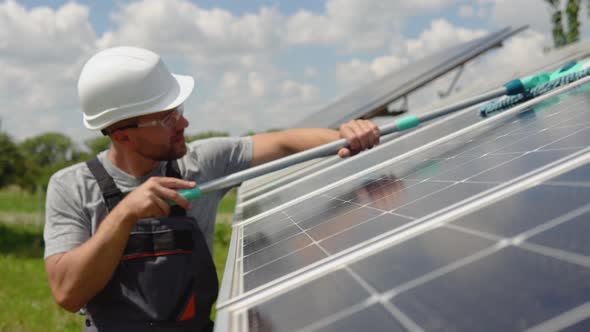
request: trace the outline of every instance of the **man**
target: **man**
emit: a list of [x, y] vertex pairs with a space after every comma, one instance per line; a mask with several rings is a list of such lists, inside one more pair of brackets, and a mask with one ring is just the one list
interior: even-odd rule
[[337, 152], [343, 158], [379, 143], [379, 129], [368, 120], [352, 121], [342, 126], [339, 132], [327, 129], [295, 129], [240, 138], [210, 139], [186, 146], [183, 133], [189, 123], [183, 115], [183, 103], [193, 90], [193, 77], [171, 74], [156, 53], [144, 49], [129, 47], [118, 47], [99, 52], [86, 63], [79, 78], [78, 87], [85, 126], [92, 130], [100, 130], [112, 140], [111, 147], [90, 161], [65, 168], [52, 176], [48, 186], [44, 237], [46, 270], [54, 298], [60, 306], [74, 313], [84, 307], [87, 314], [85, 331], [192, 331], [211, 330], [210, 311], [217, 294], [217, 280], [211, 256], [213, 231], [217, 205], [226, 191], [220, 191], [189, 202], [176, 191], [253, 166], [344, 137], [351, 146]]

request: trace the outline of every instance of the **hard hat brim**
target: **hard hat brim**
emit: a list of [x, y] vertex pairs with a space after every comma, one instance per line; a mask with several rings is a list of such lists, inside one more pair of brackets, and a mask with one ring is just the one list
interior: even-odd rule
[[178, 83], [180, 88], [178, 95], [174, 101], [170, 103], [170, 105], [163, 110], [171, 109], [177, 107], [185, 102], [191, 94], [194, 88], [194, 78], [190, 76], [173, 74], [172, 75]]
[[194, 88], [194, 78], [190, 76], [184, 75], [172, 74], [178, 85], [174, 91], [166, 95], [157, 103], [153, 104], [148, 107], [142, 107], [138, 105], [131, 106], [129, 107], [125, 106], [121, 108], [108, 110], [101, 114], [94, 116], [97, 118], [104, 115], [104, 113], [114, 112], [118, 112], [119, 116], [114, 117], [109, 121], [98, 124], [92, 120], [95, 120], [85, 115], [84, 114], [83, 121], [85, 126], [91, 130], [101, 130], [115, 123], [130, 118], [155, 113], [175, 108], [184, 103], [188, 99]]

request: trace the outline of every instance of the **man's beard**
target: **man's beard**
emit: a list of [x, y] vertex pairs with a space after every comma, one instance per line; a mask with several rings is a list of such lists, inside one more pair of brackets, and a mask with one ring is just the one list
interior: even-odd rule
[[145, 158], [160, 161], [169, 161], [178, 159], [182, 157], [186, 154], [187, 150], [186, 144], [180, 145], [175, 144], [172, 142], [167, 146], [158, 146], [157, 149], [144, 149], [143, 146], [149, 147], [151, 143], [142, 142], [140, 149], [136, 152]]

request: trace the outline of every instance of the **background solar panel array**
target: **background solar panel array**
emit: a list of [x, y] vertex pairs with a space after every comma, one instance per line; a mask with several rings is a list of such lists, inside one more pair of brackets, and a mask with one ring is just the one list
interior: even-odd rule
[[[358, 260], [282, 294], [278, 293], [241, 311], [251, 330], [289, 330], [311, 328], [355, 330], [356, 324], [366, 327], [373, 323], [387, 330], [421, 328], [425, 330], [459, 329], [523, 330], [585, 303], [590, 295], [585, 290], [588, 260], [584, 251], [562, 248], [570, 242], [583, 248], [583, 233], [575, 232], [575, 224], [583, 222], [590, 196], [589, 172], [583, 169], [571, 172], [476, 211], [445, 225]], [[367, 244], [428, 220], [427, 216], [571, 155], [587, 147], [590, 137], [590, 115], [585, 111], [590, 105], [587, 85], [580, 89], [552, 98], [509, 121], [491, 121], [489, 125], [447, 141], [319, 193], [243, 225], [243, 255], [240, 259], [243, 271], [243, 291], [252, 293], [274, 284], [294, 272], [309, 270], [332, 257], [344, 257]], [[371, 158], [360, 158], [334, 170], [334, 179], [340, 179], [383, 161], [400, 154], [402, 143], [384, 147]], [[563, 225], [573, 225], [558, 234], [576, 234], [579, 241], [564, 240], [555, 232], [562, 227], [555, 227], [527, 238], [521, 235], [567, 214]], [[433, 128], [442, 137], [454, 127], [463, 128], [474, 120], [466, 112]], [[415, 132], [416, 147], [430, 140]], [[542, 277], [532, 282], [528, 279], [538, 274]]]
[[477, 39], [445, 49], [406, 66], [356, 90], [299, 122], [294, 124], [294, 127], [317, 127], [336, 128], [341, 124], [351, 119], [362, 117], [386, 107], [391, 102], [417, 89], [465, 62], [498, 45], [505, 39], [525, 29], [526, 27], [506, 28]]

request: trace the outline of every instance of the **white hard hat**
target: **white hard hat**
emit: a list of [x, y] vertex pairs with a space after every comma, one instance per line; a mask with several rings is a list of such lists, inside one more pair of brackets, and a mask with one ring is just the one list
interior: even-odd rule
[[134, 47], [117, 47], [104, 50], [91, 57], [83, 68], [78, 81], [78, 93], [82, 107], [84, 124], [90, 130], [101, 130], [119, 121], [138, 116], [162, 111], [177, 107], [187, 99], [194, 87], [194, 80], [191, 76], [172, 75], [157, 54], [148, 50]]

